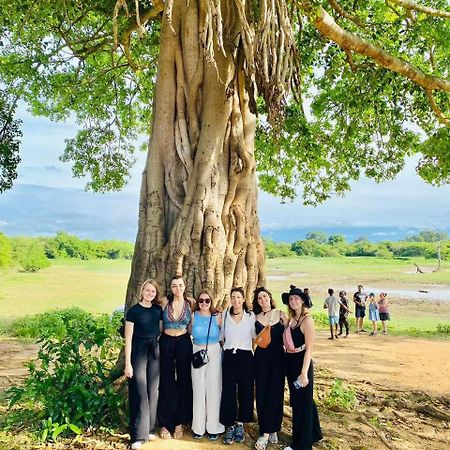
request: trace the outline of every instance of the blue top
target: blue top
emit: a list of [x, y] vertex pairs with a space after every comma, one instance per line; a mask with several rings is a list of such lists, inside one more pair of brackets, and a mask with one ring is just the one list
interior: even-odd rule
[[189, 303], [185, 300], [184, 302], [183, 308], [180, 315], [176, 320], [173, 316], [173, 311], [172, 304], [169, 302], [166, 306], [163, 311], [163, 329], [187, 329], [188, 324], [190, 323], [191, 317], [191, 312]]
[[[192, 334], [193, 340], [195, 345], [206, 345], [207, 334], [210, 320], [210, 316], [206, 317], [199, 314], [194, 313], [194, 319], [192, 329]], [[215, 344], [219, 342], [219, 336], [220, 332], [219, 327], [217, 323], [217, 316], [213, 316], [211, 323], [210, 331], [208, 340], [208, 344]]]

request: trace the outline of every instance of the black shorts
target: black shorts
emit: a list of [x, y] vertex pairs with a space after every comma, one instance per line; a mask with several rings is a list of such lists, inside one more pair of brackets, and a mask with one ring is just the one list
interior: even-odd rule
[[358, 318], [364, 318], [366, 313], [366, 309], [364, 307], [360, 307], [356, 306], [355, 311], [355, 317]]
[[390, 316], [389, 313], [382, 313], [380, 312], [379, 314], [381, 322], [382, 321], [388, 321], [390, 320]]

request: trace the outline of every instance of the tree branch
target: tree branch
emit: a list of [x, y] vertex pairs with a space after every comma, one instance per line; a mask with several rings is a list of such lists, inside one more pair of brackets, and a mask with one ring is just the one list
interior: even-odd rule
[[389, 1], [403, 7], [404, 9], [409, 10], [413, 10], [419, 12], [421, 12], [434, 17], [450, 18], [450, 11], [438, 10], [430, 7], [424, 6], [412, 1], [408, 0], [387, 0]]
[[313, 9], [306, 7], [306, 11], [312, 19], [316, 27], [321, 34], [335, 42], [345, 50], [350, 50], [373, 59], [377, 64], [392, 71], [400, 74], [411, 80], [411, 81], [427, 90], [438, 90], [450, 92], [450, 81], [436, 77], [428, 75], [402, 58], [394, 56], [380, 47], [369, 42], [341, 28], [327, 12], [321, 7], [317, 9]]
[[439, 122], [449, 127], [450, 127], [450, 118], [446, 117], [442, 111], [437, 104], [435, 99], [431, 90], [427, 89], [425, 89], [426, 94], [431, 107], [436, 116], [437, 117]]
[[336, 11], [336, 13], [345, 18], [351, 21], [360, 27], [366, 27], [366, 23], [365, 25], [362, 20], [356, 15], [352, 15], [342, 8], [340, 4], [335, 0], [328, 0], [328, 2], [332, 8]]

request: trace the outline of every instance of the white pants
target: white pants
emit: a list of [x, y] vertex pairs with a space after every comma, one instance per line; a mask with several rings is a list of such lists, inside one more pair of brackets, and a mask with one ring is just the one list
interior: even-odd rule
[[[220, 345], [217, 343], [208, 346], [208, 352], [209, 362], [205, 365], [197, 369], [192, 368], [193, 404], [193, 410], [192, 431], [199, 435], [203, 435], [206, 431], [210, 434], [218, 434], [224, 432], [224, 426], [219, 422], [219, 418], [222, 383], [222, 358]], [[195, 353], [203, 348], [193, 344], [193, 352]]]

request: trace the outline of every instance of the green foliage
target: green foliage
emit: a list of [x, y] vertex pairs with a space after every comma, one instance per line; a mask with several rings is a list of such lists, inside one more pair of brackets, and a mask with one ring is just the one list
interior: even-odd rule
[[10, 241], [5, 234], [4, 234], [0, 232], [0, 269], [4, 269], [7, 268], [11, 265], [12, 261], [12, 249]]
[[17, 177], [17, 167], [21, 160], [19, 155], [20, 145], [19, 139], [22, 135], [20, 129], [21, 121], [14, 119], [15, 106], [15, 102], [4, 90], [0, 90], [0, 193], [12, 187], [14, 181]]
[[287, 243], [277, 243], [272, 240], [268, 239], [264, 239], [265, 253], [267, 258], [283, 257], [295, 256], [291, 249], [291, 245]]
[[30, 238], [19, 237], [17, 238], [12, 238], [13, 250], [13, 257], [20, 265], [23, 271], [28, 272], [36, 272], [44, 268], [49, 267], [51, 263], [46, 256], [43, 244], [39, 240]]
[[450, 323], [447, 323], [443, 324], [439, 323], [436, 327], [436, 331], [439, 333], [448, 334], [450, 334]]
[[343, 383], [343, 380], [336, 378], [334, 381], [330, 391], [326, 397], [324, 404], [331, 408], [350, 410], [353, 409], [356, 405], [357, 400], [356, 395], [356, 390], [353, 388], [346, 388]]
[[421, 230], [418, 234], [406, 237], [406, 242], [437, 242], [444, 241], [449, 239], [448, 233], [434, 230]]
[[327, 242], [327, 235], [325, 232], [319, 231], [311, 231], [306, 234], [306, 239], [308, 240], [312, 240], [320, 244], [323, 244]]
[[117, 332], [118, 320], [114, 321], [107, 315], [96, 316], [79, 310], [75, 314], [60, 314], [58, 318], [60, 325], [43, 330], [38, 336], [38, 340], [41, 344], [37, 360], [28, 364], [29, 374], [23, 387], [15, 387], [9, 390], [10, 406], [19, 402], [32, 401], [36, 407], [41, 409], [40, 417], [45, 419], [42, 435], [43, 440], [50, 436], [54, 441], [61, 432], [80, 432], [79, 428], [104, 425], [117, 426], [124, 409], [124, 402], [115, 384], [111, 382], [110, 375], [123, 342]]

